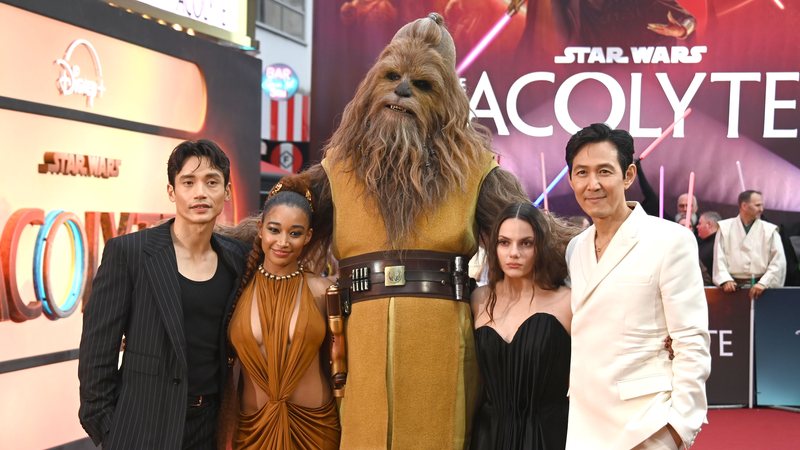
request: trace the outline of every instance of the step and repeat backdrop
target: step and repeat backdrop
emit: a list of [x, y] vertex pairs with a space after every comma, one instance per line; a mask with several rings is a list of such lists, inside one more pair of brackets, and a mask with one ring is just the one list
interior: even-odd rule
[[175, 209], [167, 196], [166, 161], [172, 149], [183, 140], [207, 138], [218, 142], [231, 158], [234, 198], [226, 207], [221, 220], [231, 224], [258, 209], [259, 158], [260, 62], [239, 50], [190, 35], [137, 14], [96, 1], [56, 2], [30, 0], [0, 2], [0, 64], [3, 68], [0, 83], [0, 156], [5, 170], [0, 180], [0, 395], [0, 448], [48, 448], [85, 438], [77, 418], [78, 404], [77, 356], [84, 308], [106, 239], [140, 229], [171, 216]]
[[[314, 14], [312, 152], [318, 152], [335, 127], [344, 105], [352, 98], [357, 85], [394, 33], [404, 24], [435, 11], [441, 13], [457, 45], [457, 67], [475, 115], [494, 133], [494, 149], [501, 155], [500, 164], [518, 175], [533, 200], [542, 193], [541, 154], [545, 162], [545, 181], [551, 182], [565, 165], [564, 148], [570, 134], [591, 123], [600, 122], [629, 130], [635, 138], [638, 155], [691, 107], [691, 112], [641, 164], [651, 184], [658, 189], [659, 167], [664, 166], [665, 210], [675, 214], [675, 198], [688, 189], [690, 172], [696, 172], [696, 193], [702, 210], [714, 209], [735, 216], [736, 195], [742, 190], [737, 168], [741, 167], [745, 188], [761, 190], [772, 221], [785, 212], [796, 222], [800, 220], [800, 197], [794, 194], [800, 187], [800, 148], [798, 142], [800, 83], [800, 41], [786, 38], [795, 34], [800, 18], [800, 6], [796, 2], [736, 0], [570, 0], [472, 0], [372, 1], [316, 0]], [[562, 181], [551, 191], [550, 209], [569, 214], [579, 212], [567, 183]], [[630, 196], [640, 199], [637, 185]]]

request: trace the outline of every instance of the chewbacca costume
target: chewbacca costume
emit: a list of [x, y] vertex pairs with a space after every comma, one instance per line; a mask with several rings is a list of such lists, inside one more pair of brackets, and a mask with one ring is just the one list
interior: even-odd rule
[[[414, 289], [415, 280], [402, 287], [391, 286], [388, 273], [374, 268], [391, 258], [400, 259], [410, 270], [421, 261], [418, 251], [434, 251], [449, 258], [447, 268], [458, 254], [464, 263], [476, 252], [478, 234], [487, 235], [499, 211], [511, 202], [530, 201], [513, 175], [498, 168], [490, 149], [488, 129], [469, 121], [469, 103], [455, 73], [455, 47], [438, 13], [403, 26], [381, 55], [344, 111], [342, 122], [325, 149], [325, 159], [299, 176], [312, 188], [314, 201], [313, 236], [309, 248], [325, 249], [330, 245], [340, 265], [339, 284], [353, 299], [352, 312], [347, 321], [348, 377], [341, 409], [341, 449], [462, 449], [469, 445], [470, 427], [479, 385], [468, 291], [459, 302], [454, 272], [426, 269], [436, 278], [423, 281], [450, 292], [440, 296]], [[368, 289], [349, 281], [354, 261], [373, 268]]]
[[[392, 448], [463, 448], [474, 410], [478, 385], [478, 371], [473, 342], [470, 303], [444, 299], [391, 297], [361, 302], [353, 305], [346, 329], [349, 354], [348, 363], [349, 372], [342, 412], [343, 448], [382, 448], [390, 440]], [[488, 153], [482, 165], [465, 177], [466, 191], [453, 191], [441, 207], [420, 219], [416, 228], [421, 231], [407, 238], [404, 248], [473, 255], [478, 247], [473, 225], [479, 188], [486, 175], [496, 164]], [[384, 222], [373, 214], [377, 209], [373, 198], [365, 197], [363, 185], [347, 173], [323, 162], [330, 181], [335, 210], [333, 255], [339, 259], [385, 250], [386, 234]]]

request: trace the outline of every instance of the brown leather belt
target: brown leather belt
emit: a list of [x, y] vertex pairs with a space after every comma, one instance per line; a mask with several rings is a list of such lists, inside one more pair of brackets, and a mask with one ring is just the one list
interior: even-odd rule
[[469, 302], [470, 283], [467, 271], [468, 257], [449, 253], [415, 250], [406, 250], [395, 252], [374, 252], [340, 260], [339, 287], [346, 296], [345, 303], [355, 303], [366, 300], [398, 296], [435, 298]]
[[748, 288], [758, 282], [763, 274], [762, 275], [756, 276], [752, 278], [745, 278], [747, 279], [739, 278], [734, 278], [733, 280], [737, 285], [737, 287], [748, 287]]

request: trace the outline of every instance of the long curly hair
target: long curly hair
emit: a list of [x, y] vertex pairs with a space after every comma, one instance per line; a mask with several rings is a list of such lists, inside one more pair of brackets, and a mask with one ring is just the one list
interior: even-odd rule
[[459, 83], [455, 68], [455, 47], [440, 15], [433, 13], [427, 17], [411, 22], [399, 30], [392, 41], [384, 50], [359, 86], [353, 99], [345, 108], [340, 125], [324, 148], [324, 155], [334, 164], [340, 163], [345, 171], [351, 172], [364, 186], [366, 195], [373, 198], [380, 211], [392, 248], [400, 248], [404, 239], [410, 235], [418, 218], [428, 210], [435, 209], [453, 189], [463, 189], [463, 177], [476, 168], [481, 156], [490, 150], [490, 133], [484, 126], [470, 122], [469, 99]]
[[546, 290], [554, 290], [565, 285], [565, 281], [568, 275], [568, 269], [565, 257], [566, 247], [572, 237], [578, 234], [581, 230], [568, 222], [553, 215], [544, 213], [530, 203], [522, 203], [512, 204], [505, 208], [497, 218], [495, 222], [486, 248], [489, 271], [488, 283], [489, 291], [489, 296], [485, 305], [485, 310], [491, 323], [493, 319], [493, 313], [497, 300], [496, 286], [505, 276], [501, 268], [497, 252], [497, 248], [500, 228], [505, 221], [511, 219], [518, 219], [529, 223], [533, 229], [534, 239], [534, 262], [532, 275], [535, 288]]

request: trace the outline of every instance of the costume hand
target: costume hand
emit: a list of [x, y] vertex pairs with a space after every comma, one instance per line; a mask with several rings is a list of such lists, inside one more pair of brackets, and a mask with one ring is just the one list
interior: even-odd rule
[[506, 12], [509, 16], [513, 16], [515, 14], [519, 12], [519, 10], [525, 2], [527, 0], [511, 0], [506, 11]]
[[650, 23], [647, 26], [648, 30], [664, 36], [674, 37], [680, 39], [685, 39], [695, 30], [695, 19], [691, 17], [688, 17], [681, 23], [676, 20], [670, 10], [667, 15], [668, 24]]
[[733, 281], [728, 281], [724, 283], [721, 286], [725, 293], [726, 292], [731, 293], [736, 291], [737, 287], [735, 282]]
[[669, 353], [669, 359], [672, 360], [674, 359], [674, 351], [671, 344], [672, 344], [672, 338], [669, 336], [667, 336], [664, 341], [664, 347]]
[[759, 283], [757, 283], [753, 285], [749, 291], [749, 298], [752, 300], [759, 298], [763, 293], [766, 289], [766, 287]]

